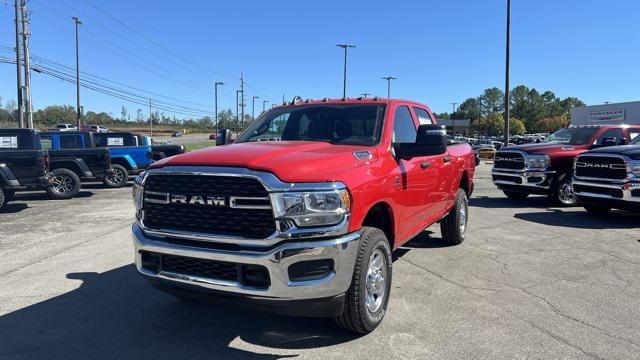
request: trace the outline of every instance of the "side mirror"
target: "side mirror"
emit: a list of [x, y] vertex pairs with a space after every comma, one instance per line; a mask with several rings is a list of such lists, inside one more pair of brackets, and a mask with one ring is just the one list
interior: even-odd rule
[[605, 137], [602, 142], [601, 145], [603, 147], [612, 146], [616, 146], [617, 144], [617, 139], [614, 137]]
[[219, 128], [216, 137], [216, 146], [219, 146], [229, 144], [232, 142], [231, 136], [232, 136], [231, 130], [223, 128]]
[[393, 147], [397, 158], [402, 159], [409, 160], [415, 157], [440, 155], [446, 153], [447, 147], [447, 138], [445, 125], [438, 125], [429, 124], [425, 125], [420, 125], [417, 132], [416, 143], [394, 143]]

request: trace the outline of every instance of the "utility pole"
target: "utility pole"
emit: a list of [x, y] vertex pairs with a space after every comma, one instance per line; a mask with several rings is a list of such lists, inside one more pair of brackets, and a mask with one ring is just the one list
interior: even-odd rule
[[509, 97], [510, 99], [509, 91], [510, 55], [510, 5], [511, 1], [507, 0], [507, 10], [506, 33], [506, 53], [505, 82], [505, 89], [504, 106], [505, 110], [504, 117], [505, 126], [504, 137], [504, 143], [507, 147], [509, 143], [510, 125], [510, 120]]
[[241, 100], [240, 104], [241, 112], [241, 130], [244, 130], [244, 109], [245, 105], [244, 90], [244, 85], [243, 74], [241, 71], [241, 85], [240, 90]]
[[452, 106], [452, 113], [450, 119], [451, 117], [452, 123], [452, 135], [455, 136], [455, 119], [453, 115], [454, 112], [455, 114], [455, 111], [457, 103], [453, 102], [449, 104], [453, 105]]
[[217, 134], [218, 120], [218, 92], [217, 90], [219, 85], [224, 85], [224, 83], [222, 82], [215, 82], [214, 85], [214, 90], [215, 96], [214, 94], [215, 100], [215, 126], [216, 132]]
[[258, 96], [253, 96], [252, 99], [252, 120], [255, 120], [255, 100], [261, 98]]
[[81, 117], [80, 94], [80, 82], [79, 59], [79, 48], [78, 27], [83, 23], [75, 16], [71, 18], [75, 24], [75, 33], [76, 55], [76, 81], [77, 103], [77, 124], [78, 130], [80, 130], [81, 124]]
[[361, 95], [365, 98], [368, 98], [366, 97], [372, 94], [368, 93], [362, 93], [359, 95]]
[[381, 78], [387, 81], [387, 98], [390, 98], [390, 86], [391, 80], [396, 80], [397, 78], [390, 76], [386, 76], [388, 77], [383, 77]]
[[32, 129], [34, 128], [33, 119], [30, 85], [31, 76], [30, 67], [29, 42], [30, 31], [29, 30], [29, 20], [26, 8], [26, 0], [22, 0], [21, 6], [22, 20], [22, 37], [23, 41], [24, 63], [25, 70], [24, 74], [25, 80], [25, 87], [24, 98], [25, 104], [24, 109], [26, 117], [27, 127]]
[[345, 44], [337, 44], [336, 46], [344, 49], [344, 56], [343, 77], [343, 98], [346, 98], [346, 88], [347, 68], [347, 49], [349, 48], [353, 48], [357, 47], [355, 45]]
[[283, 92], [282, 97], [283, 106], [286, 102], [285, 95]]
[[150, 132], [150, 137], [154, 136], [153, 135], [153, 120], [152, 105], [152, 101], [153, 100], [149, 99], [149, 114]]
[[271, 101], [267, 100], [263, 100], [262, 112], [264, 113], [265, 111], [265, 107], [266, 103], [268, 103]]
[[19, 128], [24, 128], [23, 100], [22, 97], [22, 83], [20, 51], [20, 22], [21, 24], [19, 9], [19, 5], [18, 0], [15, 0], [15, 27], [16, 45], [15, 50], [16, 54], [17, 88], [17, 96], [18, 114], [18, 118]]
[[240, 123], [239, 110], [239, 98], [241, 91], [242, 90], [236, 90], [236, 125]]

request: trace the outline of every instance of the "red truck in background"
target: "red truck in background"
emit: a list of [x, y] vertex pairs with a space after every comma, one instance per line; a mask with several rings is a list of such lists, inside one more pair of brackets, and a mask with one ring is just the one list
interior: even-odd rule
[[139, 272], [155, 286], [178, 297], [242, 300], [256, 305], [252, 307], [293, 315], [334, 317], [340, 327], [359, 333], [370, 333], [380, 324], [385, 314], [391, 288], [393, 251], [432, 224], [440, 222], [443, 240], [458, 245], [467, 236], [468, 198], [472, 192], [476, 157], [468, 144], [447, 146], [445, 127], [435, 124], [435, 118], [427, 106], [411, 101], [374, 98], [312, 101], [295, 101], [267, 111], [230, 145], [228, 130], [217, 137], [218, 146], [188, 153], [158, 161], [137, 178], [133, 189], [136, 217], [133, 232], [136, 265]]
[[492, 173], [492, 179], [494, 183], [508, 198], [516, 200], [523, 200], [531, 194], [546, 195], [557, 204], [563, 206], [575, 206], [577, 202], [572, 186], [572, 180], [575, 157], [589, 150], [612, 146], [628, 144], [640, 131], [640, 126], [614, 125], [591, 125], [589, 126], [573, 126], [561, 129], [550, 135], [541, 143], [512, 146], [502, 149], [496, 153]]

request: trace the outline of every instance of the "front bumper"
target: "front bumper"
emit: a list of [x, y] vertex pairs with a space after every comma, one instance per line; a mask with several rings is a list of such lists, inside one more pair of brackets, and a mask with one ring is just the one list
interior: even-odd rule
[[[223, 246], [218, 248], [214, 246], [200, 247], [189, 245], [170, 243], [166, 238], [146, 235], [137, 223], [132, 228], [136, 268], [142, 275], [155, 284], [160, 283], [164, 286], [171, 286], [208, 293], [217, 292], [221, 294], [236, 295], [255, 301], [266, 300], [277, 302], [301, 301], [336, 297], [346, 292], [351, 283], [359, 242], [359, 233], [350, 233], [339, 237], [280, 243], [266, 249], [237, 247], [231, 250]], [[268, 288], [258, 288], [244, 285], [240, 282], [166, 271], [161, 268], [156, 272], [143, 268], [141, 252], [147, 252], [246, 265], [259, 265], [267, 269], [270, 282]], [[333, 260], [333, 270], [327, 275], [318, 279], [302, 281], [292, 281], [289, 276], [289, 267], [297, 262], [311, 260]]]
[[520, 170], [505, 169], [499, 168], [494, 168], [492, 171], [492, 181], [499, 189], [518, 190], [524, 192], [538, 193], [548, 191], [550, 188], [551, 179], [555, 172], [556, 171], [545, 171], [524, 169]]
[[578, 199], [582, 203], [599, 204], [623, 209], [631, 207], [634, 208], [640, 208], [640, 180], [623, 180], [619, 182], [614, 182], [586, 181], [574, 176], [572, 184], [574, 188], [573, 190]]

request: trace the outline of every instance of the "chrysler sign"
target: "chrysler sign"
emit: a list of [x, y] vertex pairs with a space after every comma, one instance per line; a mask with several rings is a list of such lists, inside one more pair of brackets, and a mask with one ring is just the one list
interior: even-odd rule
[[625, 117], [625, 110], [619, 109], [621, 110], [599, 111], [590, 112], [588, 118], [590, 122], [609, 121], [624, 121]]

